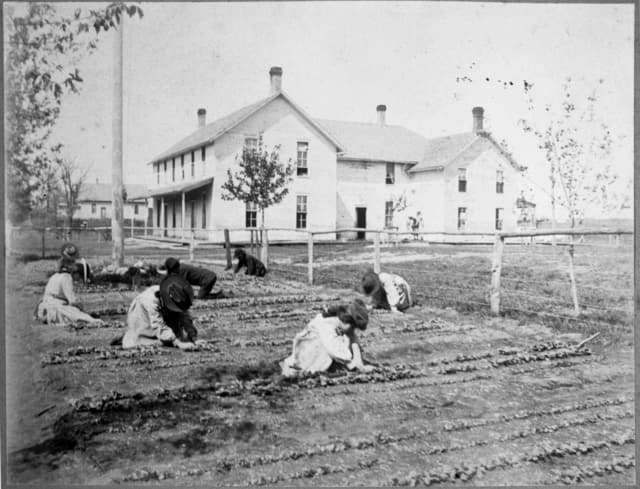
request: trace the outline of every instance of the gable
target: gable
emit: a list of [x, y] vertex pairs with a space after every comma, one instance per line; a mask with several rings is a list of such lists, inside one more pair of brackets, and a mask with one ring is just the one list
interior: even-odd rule
[[206, 145], [210, 145], [215, 141], [261, 110], [275, 100], [279, 98], [283, 99], [287, 104], [314, 127], [339, 150], [341, 149], [340, 143], [313, 119], [287, 96], [284, 92], [279, 92], [252, 104], [244, 107], [203, 127], [198, 129], [173, 145], [147, 164], [151, 164], [174, 157]]

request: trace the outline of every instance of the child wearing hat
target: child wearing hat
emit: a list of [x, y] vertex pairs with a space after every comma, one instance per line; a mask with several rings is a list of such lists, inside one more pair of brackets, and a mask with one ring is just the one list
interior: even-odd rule
[[131, 348], [144, 345], [154, 345], [175, 346], [183, 350], [190, 350], [195, 348], [195, 341], [198, 336], [188, 311], [193, 301], [193, 291], [190, 285], [182, 277], [175, 275], [168, 275], [159, 285], [155, 285], [148, 288], [134, 299], [127, 314], [127, 330], [122, 340], [122, 348]]
[[60, 261], [58, 267], [58, 271], [50, 277], [45, 288], [43, 297], [36, 309], [36, 318], [41, 321], [48, 324], [67, 324], [81, 321], [93, 324], [101, 324], [104, 322], [92, 317], [81, 310], [81, 306], [74, 292], [72, 275], [75, 263], [71, 258], [63, 257]]
[[284, 376], [292, 376], [299, 372], [320, 372], [329, 370], [335, 364], [343, 365], [350, 370], [356, 369], [366, 371], [370, 371], [373, 367], [363, 364], [361, 352], [355, 329], [365, 330], [368, 322], [368, 315], [364, 301], [357, 299], [347, 306], [339, 306], [319, 314], [299, 333], [294, 337], [292, 354], [281, 363], [282, 372]]
[[371, 307], [374, 308], [391, 310], [393, 312], [403, 311], [412, 306], [411, 290], [405, 279], [398, 275], [389, 273], [381, 273], [377, 274], [371, 270], [366, 272], [362, 279], [362, 287], [365, 294], [371, 298]]

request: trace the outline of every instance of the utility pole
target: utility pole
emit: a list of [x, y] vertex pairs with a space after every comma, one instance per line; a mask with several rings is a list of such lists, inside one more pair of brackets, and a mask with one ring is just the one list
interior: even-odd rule
[[123, 15], [115, 31], [114, 40], [114, 81], [112, 135], [113, 139], [112, 158], [112, 201], [113, 205], [112, 222], [112, 235], [113, 245], [112, 260], [114, 266], [119, 267], [124, 266], [124, 252], [123, 185], [123, 36], [125, 15]]

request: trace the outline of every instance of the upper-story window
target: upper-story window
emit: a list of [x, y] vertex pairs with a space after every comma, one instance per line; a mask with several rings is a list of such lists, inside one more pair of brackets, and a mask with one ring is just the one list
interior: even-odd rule
[[458, 230], [464, 230], [466, 226], [466, 218], [467, 208], [465, 207], [459, 207], [458, 209], [458, 213], [457, 226]]
[[307, 195], [297, 195], [296, 198], [296, 229], [305, 229], [307, 226]]
[[194, 153], [192, 150], [191, 155], [191, 177], [194, 178], [195, 176], [195, 160]]
[[467, 172], [465, 168], [459, 168], [458, 171], [458, 191], [461, 192], [466, 192], [467, 188]]
[[495, 229], [498, 230], [502, 230], [503, 222], [503, 208], [496, 208], [495, 211]]
[[393, 226], [393, 201], [386, 201], [385, 204], [385, 228], [392, 228]]
[[246, 137], [244, 141], [244, 145], [247, 150], [250, 151], [257, 151], [258, 149], [258, 138], [256, 137]]
[[164, 161], [163, 172], [164, 176], [163, 177], [163, 183], [167, 184], [167, 161]]
[[157, 180], [157, 184], [160, 184], [160, 165], [158, 164], [154, 164], [154, 169], [156, 173]]
[[172, 161], [172, 182], [175, 182], [175, 158], [173, 158]]
[[245, 221], [245, 227], [249, 228], [253, 228], [257, 227], [257, 208], [256, 204], [251, 202], [246, 202]]
[[106, 218], [107, 216], [107, 211], [106, 207], [101, 207], [100, 211], [100, 215], [102, 219]]
[[134, 215], [138, 215], [139, 213], [139, 204], [134, 204]]
[[184, 180], [185, 176], [184, 165], [184, 155], [185, 154], [181, 155], [181, 180]]
[[386, 170], [385, 183], [388, 184], [394, 184], [395, 182], [395, 165], [392, 163], [386, 163]]
[[504, 172], [501, 168], [496, 171], [496, 193], [504, 193]]
[[303, 142], [299, 141], [297, 144], [297, 159], [296, 166], [297, 176], [308, 176], [308, 163], [307, 165], [308, 149], [309, 145], [308, 142]]
[[96, 213], [96, 209], [97, 207], [96, 203], [92, 203], [91, 206], [91, 213], [94, 214]]
[[204, 145], [201, 149], [201, 160], [204, 162], [206, 159], [206, 148]]

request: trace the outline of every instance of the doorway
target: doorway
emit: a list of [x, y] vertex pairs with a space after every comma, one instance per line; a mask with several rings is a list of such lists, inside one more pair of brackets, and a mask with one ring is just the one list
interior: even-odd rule
[[[366, 213], [367, 207], [356, 207], [356, 228], [366, 228]], [[357, 234], [356, 239], [361, 240], [365, 240], [365, 232], [360, 230]]]

